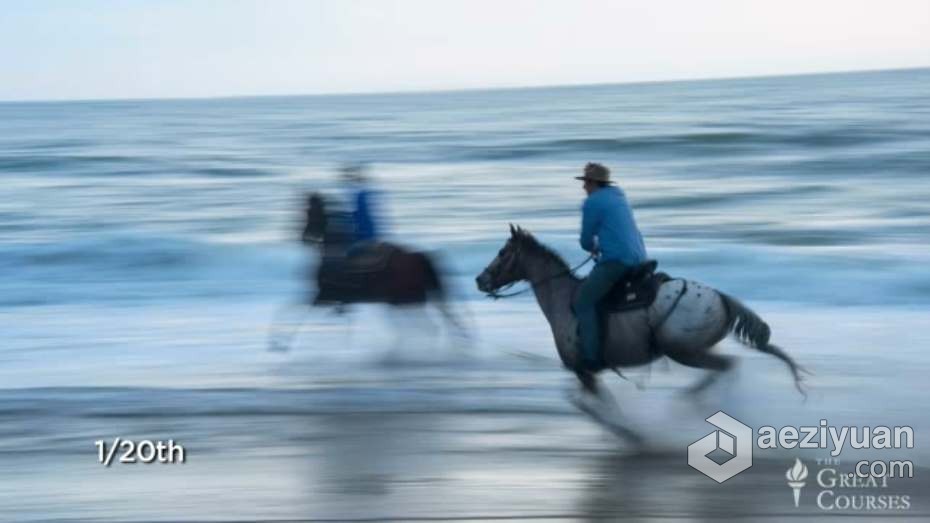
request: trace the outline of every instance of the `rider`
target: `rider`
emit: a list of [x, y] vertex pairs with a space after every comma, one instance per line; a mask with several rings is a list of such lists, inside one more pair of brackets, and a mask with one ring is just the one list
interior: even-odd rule
[[346, 166], [342, 170], [343, 177], [349, 189], [351, 202], [351, 214], [353, 234], [346, 253], [347, 269], [355, 273], [369, 273], [380, 270], [393, 252], [394, 248], [390, 245], [381, 241], [380, 236], [381, 231], [380, 222], [377, 218], [377, 192], [371, 188], [365, 166], [360, 164]]
[[350, 250], [360, 250], [378, 241], [378, 229], [373, 211], [375, 195], [368, 182], [365, 166], [358, 164], [343, 167], [342, 173], [351, 194], [352, 208], [352, 218], [354, 229], [354, 236]]
[[582, 284], [573, 305], [578, 321], [581, 347], [580, 369], [597, 370], [603, 366], [599, 348], [601, 343], [598, 321], [597, 304], [630, 269], [646, 261], [646, 252], [642, 236], [637, 227], [632, 211], [623, 191], [611, 183], [609, 168], [597, 163], [589, 163], [584, 167], [583, 176], [575, 178], [584, 181], [583, 187], [587, 195], [582, 208], [582, 226], [580, 238], [581, 247], [595, 257], [597, 263]]

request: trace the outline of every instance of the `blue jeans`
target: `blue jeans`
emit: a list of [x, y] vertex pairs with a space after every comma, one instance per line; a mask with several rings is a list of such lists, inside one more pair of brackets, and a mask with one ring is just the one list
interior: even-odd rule
[[581, 361], [587, 369], [595, 370], [600, 369], [604, 365], [600, 350], [601, 340], [597, 305], [616, 283], [624, 277], [628, 270], [626, 265], [617, 261], [604, 261], [597, 264], [584, 281], [574, 301], [573, 306], [578, 322], [578, 328], [580, 336]]

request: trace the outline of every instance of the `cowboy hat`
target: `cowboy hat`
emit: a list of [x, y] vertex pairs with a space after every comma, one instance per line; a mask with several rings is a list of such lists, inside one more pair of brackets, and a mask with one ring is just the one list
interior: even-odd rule
[[578, 180], [589, 180], [591, 181], [612, 184], [609, 178], [610, 176], [610, 170], [606, 167], [597, 163], [587, 163], [584, 169], [584, 175], [579, 177], [574, 178]]

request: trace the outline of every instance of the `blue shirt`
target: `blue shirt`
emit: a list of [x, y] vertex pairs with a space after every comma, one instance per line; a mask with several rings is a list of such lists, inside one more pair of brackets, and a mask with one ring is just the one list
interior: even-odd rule
[[618, 261], [630, 266], [639, 265], [647, 260], [646, 249], [640, 232], [637, 227], [632, 211], [622, 190], [614, 186], [607, 186], [594, 191], [585, 199], [582, 209], [582, 227], [580, 241], [582, 248], [590, 252], [596, 249], [601, 253], [600, 261]]
[[355, 194], [355, 209], [353, 213], [353, 219], [355, 227], [355, 242], [377, 240], [377, 228], [375, 224], [375, 218], [372, 209], [373, 192], [365, 188], [359, 188]]

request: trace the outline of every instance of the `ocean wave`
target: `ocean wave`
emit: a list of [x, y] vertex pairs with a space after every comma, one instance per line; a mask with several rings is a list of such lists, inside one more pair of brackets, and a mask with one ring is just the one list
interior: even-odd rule
[[[282, 299], [306, 287], [308, 271], [316, 264], [316, 252], [286, 243], [235, 244], [194, 241], [180, 238], [115, 236], [111, 238], [36, 244], [0, 245], [0, 267], [7, 277], [0, 285], [0, 305], [15, 306], [80, 301], [135, 300], [174, 300], [248, 294]], [[676, 276], [700, 280], [743, 297], [755, 299], [838, 304], [914, 304], [927, 302], [930, 275], [921, 268], [928, 260], [916, 254], [884, 247], [881, 251], [862, 244], [858, 233], [825, 229], [783, 230], [750, 228], [743, 230], [736, 228], [719, 237], [709, 236], [700, 244], [686, 241], [684, 249], [667, 235], [650, 242], [650, 256], [660, 261], [660, 269]], [[481, 299], [483, 295], [474, 288], [474, 277], [491, 261], [505, 239], [504, 233], [499, 240], [460, 241], [429, 252], [446, 278], [451, 297], [463, 300]], [[574, 266], [584, 259], [573, 235], [540, 236]]]
[[[479, 297], [472, 280], [504, 243], [508, 221], [531, 226], [576, 264], [586, 256], [576, 245], [581, 191], [568, 176], [587, 160], [598, 160], [614, 167], [630, 198], [651, 253], [677, 274], [711, 277], [749, 297], [803, 301], [926, 303], [925, 247], [928, 153], [924, 72], [857, 75], [850, 93], [851, 77], [716, 82], [395, 96], [291, 98], [0, 105], [10, 124], [0, 138], [0, 172], [7, 175], [7, 196], [0, 206], [0, 270], [0, 304], [21, 304], [118, 299], [182, 299], [192, 295], [225, 298], [246, 288], [271, 297], [301, 285], [314, 255], [281, 236], [300, 216], [298, 194], [311, 186], [342, 189], [333, 167], [350, 160], [373, 162], [372, 177], [385, 188], [385, 235], [441, 252], [446, 273], [463, 283], [463, 297]], [[73, 122], [95, 121], [93, 133], [81, 133]], [[777, 281], [760, 286], [759, 275], [778, 275]]]
[[920, 130], [912, 132], [882, 132], [856, 128], [827, 130], [796, 130], [740, 131], [692, 132], [628, 136], [612, 138], [581, 138], [529, 141], [477, 146], [471, 145], [459, 150], [460, 154], [470, 159], [487, 160], [528, 159], [551, 155], [555, 156], [576, 153], [602, 154], [607, 153], [625, 153], [629, 154], [662, 152], [672, 156], [680, 153], [697, 154], [751, 153], [788, 148], [827, 150], [888, 143], [901, 144], [910, 141], [922, 143], [926, 138]]
[[110, 155], [9, 155], [0, 157], [0, 170], [31, 173], [38, 173], [63, 170], [68, 171], [104, 167], [108, 169], [148, 163], [153, 160], [134, 156]]
[[707, 133], [709, 134], [643, 136], [624, 138], [592, 138], [552, 140], [514, 143], [501, 145], [471, 146], [461, 149], [463, 156], [468, 159], [487, 160], [501, 160], [524, 159], [582, 153], [618, 153], [653, 152], [660, 148], [672, 153], [668, 148], [686, 146], [699, 147], [705, 145], [719, 147], [723, 145], [735, 146], [753, 144], [744, 133]]
[[5, 147], [20, 150], [39, 150], [37, 151], [72, 149], [77, 149], [96, 145], [96, 142], [90, 140], [73, 138], [66, 138], [64, 139], [38, 140], [8, 142]]
[[285, 296], [302, 278], [310, 261], [304, 258], [298, 247], [267, 245], [243, 245], [198, 241], [166, 237], [115, 236], [50, 243], [0, 245], [0, 266], [6, 277], [0, 284], [0, 305], [9, 306], [117, 300], [141, 301], [182, 299], [186, 297], [201, 297], [272, 293]]
[[[51, 176], [66, 176], [70, 174], [120, 177], [140, 175], [175, 174], [223, 178], [269, 177], [278, 173], [272, 169], [235, 165], [227, 166], [223, 165], [197, 166], [202, 161], [197, 158], [192, 158], [182, 163], [148, 156], [114, 155], [60, 155], [22, 155], [0, 156], [0, 171], [28, 174], [41, 174]], [[222, 159], [223, 163], [228, 163], [230, 159]], [[219, 163], [219, 159], [214, 159], [212, 163]]]
[[266, 177], [276, 175], [275, 171], [269, 169], [265, 169], [245, 167], [208, 167], [206, 168], [195, 168], [188, 171], [191, 174], [213, 177]]
[[73, 269], [86, 268], [101, 271], [119, 268], [167, 268], [187, 264], [194, 258], [199, 246], [194, 242], [177, 239], [162, 238], [158, 239], [125, 236], [52, 243], [26, 244], [0, 247], [0, 264], [9, 267], [23, 266], [35, 268], [42, 267], [67, 267]]
[[750, 191], [733, 191], [687, 194], [676, 194], [656, 196], [644, 196], [637, 199], [634, 206], [638, 209], [686, 209], [691, 207], [708, 206], [714, 206], [730, 202], [745, 201], [754, 201], [774, 197], [790, 197], [826, 195], [836, 191], [836, 188], [821, 184], [797, 184], [787, 187], [768, 187]]

